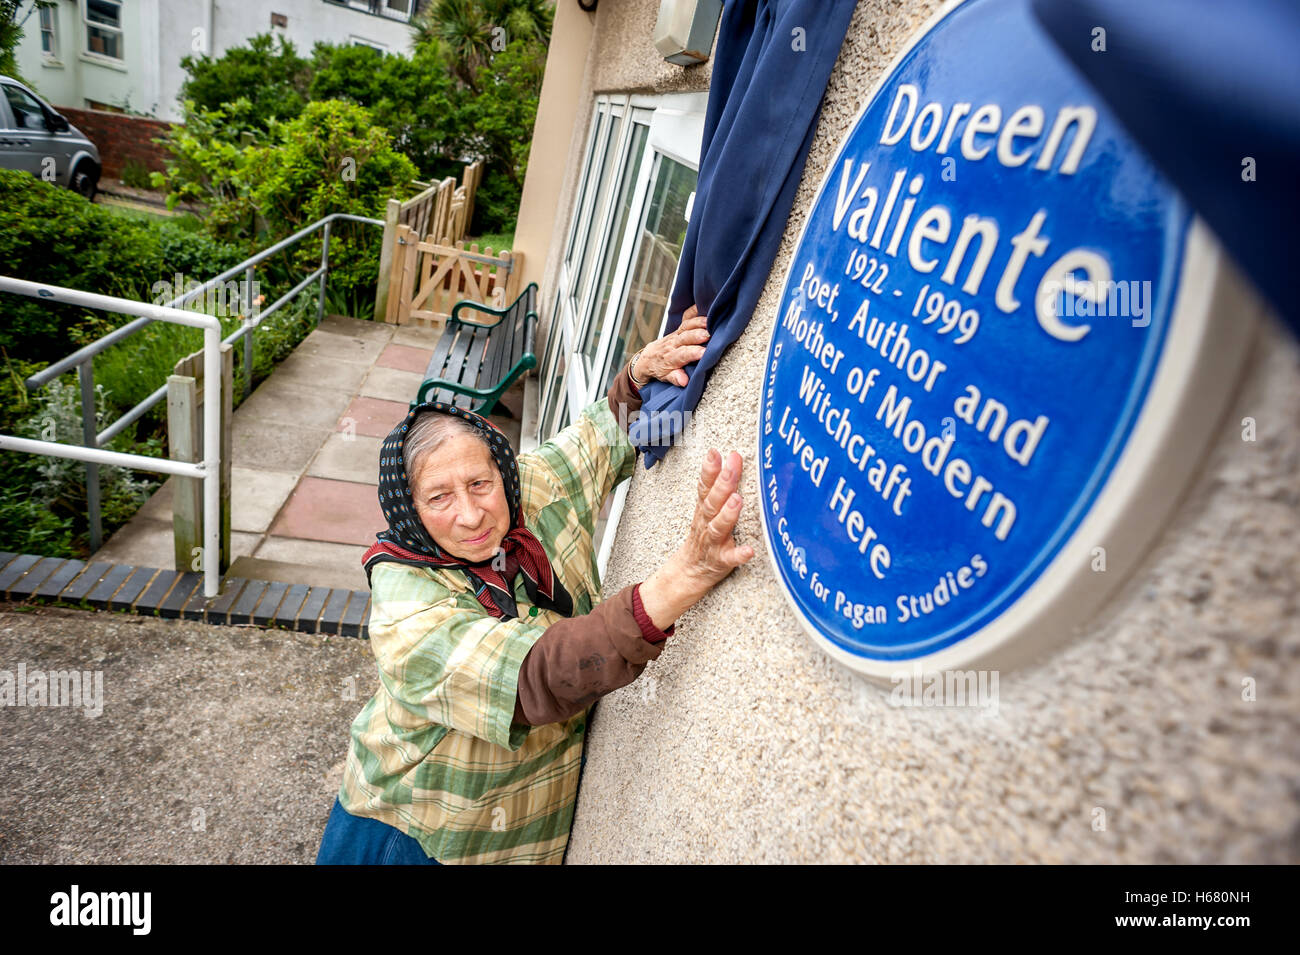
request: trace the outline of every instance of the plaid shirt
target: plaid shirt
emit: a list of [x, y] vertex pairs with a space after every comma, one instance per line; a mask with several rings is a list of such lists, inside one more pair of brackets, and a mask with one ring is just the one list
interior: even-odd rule
[[[518, 675], [528, 651], [560, 614], [532, 606], [520, 577], [515, 591], [521, 617], [503, 621], [484, 612], [460, 570], [412, 567], [385, 561], [373, 567], [369, 637], [382, 685], [355, 719], [339, 797], [346, 811], [390, 824], [418, 840], [428, 854], [444, 864], [561, 863], [572, 824], [588, 710], [565, 721], [539, 726], [513, 724]], [[610, 489], [633, 474], [637, 454], [604, 398], [588, 406], [574, 423], [534, 451], [517, 456], [524, 522], [543, 544], [553, 568], [574, 599], [574, 614], [590, 613], [601, 592], [593, 538], [595, 520]]]

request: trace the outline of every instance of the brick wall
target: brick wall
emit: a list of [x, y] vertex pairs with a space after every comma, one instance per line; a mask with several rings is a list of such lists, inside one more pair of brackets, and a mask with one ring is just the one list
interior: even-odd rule
[[58, 106], [58, 111], [90, 138], [98, 148], [103, 166], [102, 175], [119, 179], [123, 166], [133, 158], [150, 170], [162, 171], [167, 150], [151, 141], [170, 130], [172, 123], [105, 111]]

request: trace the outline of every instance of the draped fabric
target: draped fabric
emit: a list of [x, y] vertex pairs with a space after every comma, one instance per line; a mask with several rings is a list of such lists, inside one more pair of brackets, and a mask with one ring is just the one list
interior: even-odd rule
[[642, 388], [642, 413], [628, 435], [644, 454], [647, 469], [663, 457], [699, 401], [714, 366], [747, 325], [775, 259], [812, 140], [822, 98], [857, 0], [727, 0], [719, 27], [704, 126], [696, 196], [669, 305], [666, 333], [675, 330], [692, 303], [708, 316], [709, 339], [704, 356], [686, 368], [689, 380], [685, 388], [654, 379]]
[[[1295, 183], [1300, 160], [1300, 4], [1292, 0], [1162, 0], [1033, 0], [1033, 8], [1048, 34], [1094, 87], [1163, 173], [1189, 201], [1295, 334], [1300, 334], [1300, 309], [1294, 257], [1295, 231], [1300, 220], [1300, 190]], [[1103, 53], [1098, 48], [1098, 24], [1106, 24]]]
[[[438, 401], [430, 401], [412, 408], [405, 419], [391, 431], [381, 446], [378, 491], [380, 504], [388, 526], [361, 558], [369, 580], [372, 567], [384, 560], [410, 565], [463, 569], [480, 604], [492, 616], [505, 619], [518, 617], [513, 584], [522, 571], [526, 591], [535, 606], [556, 611], [566, 617], [573, 614], [572, 598], [553, 570], [542, 544], [523, 522], [517, 457], [504, 434], [487, 419], [475, 413]], [[417, 416], [424, 411], [442, 412], [470, 423], [488, 439], [489, 449], [502, 476], [512, 527], [501, 542], [497, 556], [485, 561], [467, 562], [447, 553], [434, 542], [416, 512], [408, 484], [404, 449], [405, 439]]]

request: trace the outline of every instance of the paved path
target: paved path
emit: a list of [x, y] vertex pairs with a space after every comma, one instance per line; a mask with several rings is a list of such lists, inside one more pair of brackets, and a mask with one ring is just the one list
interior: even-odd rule
[[[378, 456], [382, 438], [404, 417], [421, 381], [441, 329], [391, 325], [330, 315], [296, 348], [234, 413], [232, 477], [232, 552], [236, 560], [229, 575], [313, 585], [367, 589], [360, 556], [385, 526], [377, 499]], [[92, 559], [174, 569], [171, 516], [173, 479], [169, 478], [128, 524], [119, 529]], [[518, 447], [520, 420], [493, 414], [492, 418]], [[523, 384], [518, 382], [505, 401], [517, 413], [522, 413]]]
[[379, 685], [369, 643], [355, 639], [60, 608], [0, 605], [0, 669], [15, 675], [22, 664], [26, 676], [74, 670], [93, 674], [70, 700], [46, 696], [44, 705], [0, 706], [0, 761], [5, 767], [0, 799], [0, 864], [313, 863], [342, 775], [351, 722]]

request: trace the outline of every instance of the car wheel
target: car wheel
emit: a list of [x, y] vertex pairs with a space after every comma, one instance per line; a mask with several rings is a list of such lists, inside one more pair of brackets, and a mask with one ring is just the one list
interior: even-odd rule
[[89, 201], [93, 201], [97, 192], [98, 175], [90, 165], [82, 163], [74, 170], [70, 183], [73, 190], [80, 194]]

